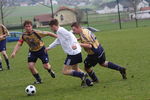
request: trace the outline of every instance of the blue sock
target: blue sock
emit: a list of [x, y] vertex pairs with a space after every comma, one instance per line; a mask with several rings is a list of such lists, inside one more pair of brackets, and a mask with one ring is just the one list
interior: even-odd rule
[[97, 81], [98, 81], [98, 79], [94, 71], [93, 70], [90, 72], [88, 72], [88, 74], [94, 82]]
[[83, 72], [73, 71], [72, 74], [72, 76], [81, 78], [85, 75], [84, 74]]
[[111, 63], [113, 62], [108, 62], [108, 68], [113, 69], [118, 71], [122, 69], [124, 67], [121, 67], [118, 65]]

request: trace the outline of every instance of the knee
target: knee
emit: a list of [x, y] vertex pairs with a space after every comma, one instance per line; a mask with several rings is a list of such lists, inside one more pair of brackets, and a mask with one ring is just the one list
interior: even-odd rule
[[63, 75], [67, 75], [67, 70], [63, 70], [62, 73]]
[[45, 69], [49, 69], [50, 67], [51, 66], [47, 63], [48, 64], [44, 64], [43, 66]]
[[28, 64], [28, 68], [31, 70], [34, 70], [34, 66], [35, 68], [34, 64]]
[[28, 67], [30, 70], [34, 70], [34, 66], [33, 65], [29, 65]]
[[106, 67], [108, 66], [108, 61], [106, 61], [100, 64], [101, 66]]
[[5, 58], [6, 56], [6, 55], [3, 51], [2, 54]]
[[84, 68], [86, 72], [91, 72], [93, 70], [90, 68], [85, 68], [87, 67]]

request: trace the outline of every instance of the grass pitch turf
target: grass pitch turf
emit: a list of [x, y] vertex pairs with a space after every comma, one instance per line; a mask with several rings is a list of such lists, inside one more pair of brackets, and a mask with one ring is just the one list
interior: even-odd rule
[[[11, 64], [12, 68], [11, 70], [6, 70], [5, 64], [3, 59], [4, 71], [0, 72], [0, 100], [150, 100], [150, 66], [149, 68], [150, 62], [150, 44], [149, 46], [150, 40], [150, 27], [143, 28], [139, 28], [109, 31], [95, 33], [105, 49], [106, 53], [107, 60], [111, 61], [127, 68], [127, 74], [128, 80], [122, 80], [121, 75], [117, 72], [106, 68], [100, 67], [98, 64], [94, 69], [97, 75], [100, 79], [100, 83], [93, 86], [94, 87], [82, 88], [80, 86], [80, 79], [62, 75], [61, 71], [66, 54], [64, 54], [60, 46], [57, 47], [49, 51], [50, 63], [52, 64], [53, 68], [57, 74], [56, 79], [52, 79], [45, 69], [42, 68], [42, 64], [38, 59], [36, 66], [44, 82], [43, 84], [39, 85], [35, 85], [37, 89], [37, 94], [34, 96], [26, 96], [24, 90], [26, 86], [32, 83], [34, 79], [29, 71], [27, 67], [27, 57], [28, 47], [25, 43], [18, 53], [15, 59], [10, 59]], [[16, 43], [8, 43], [7, 46], [9, 56], [11, 52]], [[47, 47], [54, 39], [48, 37], [43, 39]], [[86, 53], [83, 50], [82, 54], [84, 59], [86, 57]], [[83, 64], [80, 64], [80, 66], [83, 70]]]

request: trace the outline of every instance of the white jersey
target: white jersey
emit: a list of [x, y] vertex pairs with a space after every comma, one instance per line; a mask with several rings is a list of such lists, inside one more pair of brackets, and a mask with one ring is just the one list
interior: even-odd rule
[[[48, 48], [50, 49], [53, 48], [58, 45], [61, 45], [65, 53], [67, 53], [69, 55], [75, 55], [81, 53], [81, 47], [73, 33], [69, 32], [69, 31], [62, 27], [59, 27], [56, 33], [58, 36], [58, 38], [51, 44], [50, 44]], [[78, 48], [74, 49], [72, 48], [72, 46], [76, 46]]]

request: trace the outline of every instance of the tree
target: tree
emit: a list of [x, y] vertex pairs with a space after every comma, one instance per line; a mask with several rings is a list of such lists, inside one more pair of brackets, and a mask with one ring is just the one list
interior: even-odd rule
[[75, 9], [76, 13], [77, 21], [78, 22], [80, 23], [82, 20], [84, 16], [84, 14], [83, 10], [76, 8]]
[[5, 18], [12, 13], [15, 7], [14, 6], [15, 0], [0, 0], [0, 15], [1, 23], [4, 24], [4, 18]]

